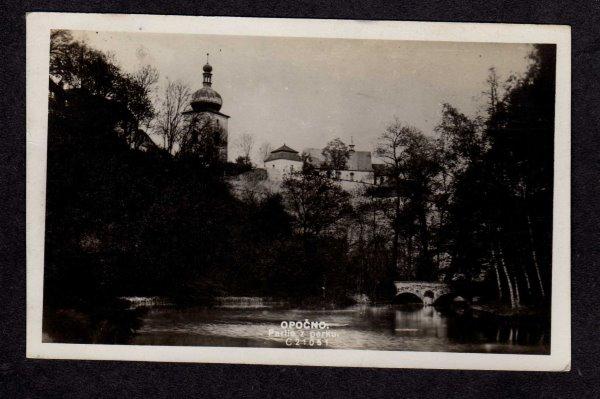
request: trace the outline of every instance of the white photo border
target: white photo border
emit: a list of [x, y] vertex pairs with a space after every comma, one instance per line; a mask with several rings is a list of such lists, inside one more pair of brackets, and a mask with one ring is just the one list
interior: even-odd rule
[[[459, 23], [339, 20], [281, 19], [222, 17], [171, 16], [128, 14], [28, 13], [27, 18], [26, 83], [26, 215], [27, 264], [26, 353], [28, 358], [53, 359], [110, 360], [284, 365], [445, 369], [549, 371], [569, 371], [571, 359], [570, 251], [571, 55], [571, 30], [569, 26], [547, 25]], [[362, 350], [163, 346], [77, 344], [42, 343], [45, 212], [48, 104], [48, 81], [50, 33], [52, 29], [193, 34], [363, 39], [418, 41], [518, 43], [541, 43], [556, 44], [556, 79], [552, 270], [551, 348], [550, 355], [532, 355]]]

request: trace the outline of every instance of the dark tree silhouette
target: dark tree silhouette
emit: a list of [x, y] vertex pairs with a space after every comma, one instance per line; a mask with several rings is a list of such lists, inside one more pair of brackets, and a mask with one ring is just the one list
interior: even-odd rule
[[349, 194], [338, 186], [328, 178], [318, 173], [300, 172], [287, 177], [282, 184], [285, 199], [294, 218], [296, 227], [302, 236], [318, 236], [325, 232], [349, 212]]
[[178, 155], [183, 158], [192, 158], [197, 160], [203, 168], [213, 168], [222, 167], [221, 148], [225, 142], [223, 138], [223, 128], [213, 119], [209, 116], [200, 114], [192, 114], [190, 118], [186, 121], [181, 141], [180, 148]]
[[413, 235], [419, 242], [419, 252], [414, 269], [415, 278], [426, 280], [432, 280], [436, 279], [430, 252], [430, 236], [428, 224], [428, 212], [429, 204], [432, 200], [434, 179], [440, 170], [439, 161], [433, 141], [416, 128], [407, 126], [397, 120], [386, 129], [379, 139], [376, 154], [386, 163], [392, 184], [392, 193], [389, 217], [391, 227], [394, 233], [392, 240], [392, 258], [394, 265], [398, 265], [400, 249], [400, 237], [404, 232], [407, 252], [406, 260], [409, 264], [408, 270], [412, 269]]

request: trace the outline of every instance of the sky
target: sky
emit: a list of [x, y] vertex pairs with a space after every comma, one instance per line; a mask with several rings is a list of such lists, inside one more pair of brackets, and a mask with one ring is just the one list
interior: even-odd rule
[[[213, 87], [223, 98], [222, 112], [229, 115], [229, 159], [233, 160], [239, 153], [236, 143], [241, 133], [254, 136], [256, 150], [265, 141], [275, 148], [285, 144], [299, 151], [308, 147], [323, 148], [329, 140], [338, 137], [348, 144], [352, 138], [357, 150], [373, 150], [378, 137], [395, 118], [421, 129], [425, 134], [433, 135], [433, 129], [440, 122], [442, 104], [448, 102], [471, 117], [485, 108], [484, 90], [489, 68], [494, 66], [500, 78], [505, 79], [512, 73], [521, 74], [526, 70], [531, 46], [526, 44], [471, 43], [260, 37], [73, 31], [74, 37], [101, 51], [112, 53], [117, 64], [126, 72], [133, 72], [147, 64], [154, 66], [161, 76], [155, 94], [157, 100], [167, 81], [181, 80], [197, 91], [202, 85], [202, 68], [210, 52], [210, 63], [213, 67]], [[252, 159], [258, 161], [257, 150]]]

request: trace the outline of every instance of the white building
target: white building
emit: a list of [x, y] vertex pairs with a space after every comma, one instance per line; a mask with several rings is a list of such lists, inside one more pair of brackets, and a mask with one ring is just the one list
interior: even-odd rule
[[267, 172], [267, 177], [269, 181], [279, 182], [282, 181], [285, 176], [291, 173], [301, 171], [303, 163], [301, 158], [298, 154], [298, 152], [289, 147], [284, 144], [284, 145], [272, 151], [265, 160], [265, 168]]
[[[341, 187], [347, 190], [352, 190], [369, 185], [373, 185], [375, 182], [374, 172], [372, 164], [372, 157], [370, 151], [354, 151], [354, 145], [350, 145], [350, 151], [348, 161], [344, 170], [325, 171], [331, 178], [336, 180]], [[282, 181], [285, 176], [298, 171], [302, 170], [303, 161], [298, 152], [284, 144], [283, 146], [272, 151], [265, 160], [265, 168], [267, 171], [267, 177], [269, 181], [278, 182]], [[322, 166], [325, 161], [321, 149], [313, 148], [307, 148], [302, 152], [306, 157], [306, 161], [310, 163], [318, 169]]]
[[[368, 185], [372, 185], [375, 183], [371, 152], [367, 151], [355, 151], [353, 143], [351, 144], [348, 158], [345, 169], [339, 170], [327, 171], [332, 178], [336, 179], [343, 189], [352, 190]], [[308, 148], [303, 151], [307, 156], [307, 161], [314, 165], [316, 168], [320, 168], [325, 161], [323, 154], [321, 149], [313, 148]]]

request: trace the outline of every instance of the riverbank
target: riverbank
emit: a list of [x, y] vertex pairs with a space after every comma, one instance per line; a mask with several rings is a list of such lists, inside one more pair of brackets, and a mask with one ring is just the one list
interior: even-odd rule
[[487, 316], [491, 316], [509, 319], [516, 318], [549, 318], [550, 313], [548, 309], [537, 307], [528, 307], [524, 306], [516, 308], [512, 308], [506, 305], [490, 304], [471, 304], [470, 308], [474, 315]]

